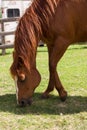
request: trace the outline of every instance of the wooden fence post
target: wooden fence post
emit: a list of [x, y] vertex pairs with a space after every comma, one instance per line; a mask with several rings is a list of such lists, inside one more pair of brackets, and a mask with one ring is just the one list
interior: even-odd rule
[[[1, 43], [5, 44], [5, 36], [3, 36], [5, 35], [1, 36]], [[4, 29], [4, 23], [5, 22], [1, 21], [1, 30], [3, 33]], [[2, 50], [2, 55], [5, 55], [6, 52], [4, 47]]]
[[4, 27], [4, 23], [7, 22], [19, 21], [19, 17], [16, 17], [12, 18], [0, 18], [1, 30], [0, 34], [1, 38], [1, 42], [0, 49], [2, 49], [2, 55], [5, 55], [6, 51], [7, 48], [11, 48], [14, 47], [13, 43], [9, 45], [8, 43], [8, 45], [6, 44], [5, 43], [5, 36], [8, 35], [14, 35], [15, 31], [16, 30], [12, 31], [6, 32]]

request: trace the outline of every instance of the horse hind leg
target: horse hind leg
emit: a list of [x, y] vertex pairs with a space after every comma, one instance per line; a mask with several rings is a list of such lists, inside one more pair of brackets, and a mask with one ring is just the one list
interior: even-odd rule
[[64, 88], [59, 78], [58, 74], [56, 70], [57, 64], [65, 52], [69, 44], [68, 40], [65, 39], [61, 37], [59, 37], [54, 44], [52, 51], [50, 52], [51, 54], [49, 56], [49, 69], [50, 75], [49, 82], [48, 86], [46, 90], [43, 94], [44, 95], [46, 96], [44, 97], [48, 97], [49, 93], [54, 89], [54, 85], [59, 94], [61, 100], [64, 101], [66, 100], [67, 94], [67, 93]]

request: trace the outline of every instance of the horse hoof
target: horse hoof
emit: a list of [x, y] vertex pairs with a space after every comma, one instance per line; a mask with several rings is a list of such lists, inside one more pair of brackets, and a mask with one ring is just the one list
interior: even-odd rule
[[67, 96], [63, 96], [65, 97], [60, 97], [60, 98], [62, 102], [66, 101]]
[[41, 96], [41, 99], [48, 99], [49, 97], [49, 95], [45, 93], [44, 92]]
[[67, 96], [67, 92], [66, 91], [62, 91], [61, 95], [60, 96], [61, 101], [64, 102], [66, 100]]

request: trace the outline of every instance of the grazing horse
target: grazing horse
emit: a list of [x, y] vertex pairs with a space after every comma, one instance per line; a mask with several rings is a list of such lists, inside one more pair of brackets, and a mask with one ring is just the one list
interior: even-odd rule
[[49, 81], [47, 89], [46, 89], [42, 95], [43, 98], [47, 98], [49, 97], [49, 93], [54, 90], [55, 87], [58, 92], [61, 100], [64, 101], [66, 100], [67, 94], [59, 78], [58, 74], [56, 70], [57, 64], [65, 52], [69, 45], [76, 42], [80, 42], [87, 41], [87, 0], [33, 0], [33, 2], [30, 7], [26, 10], [23, 16], [21, 17], [15, 33], [14, 49], [13, 56], [13, 62], [10, 69], [13, 79], [15, 80], [16, 88], [17, 101], [20, 106], [26, 106], [27, 104], [31, 104], [32, 98], [35, 88], [39, 85], [41, 78], [39, 73], [36, 67], [36, 54], [38, 43], [41, 39], [47, 45], [49, 57]]

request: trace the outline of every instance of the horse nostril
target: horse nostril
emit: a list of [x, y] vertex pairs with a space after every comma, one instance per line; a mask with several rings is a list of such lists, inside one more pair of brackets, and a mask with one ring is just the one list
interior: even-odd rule
[[19, 103], [20, 106], [22, 107], [26, 106], [27, 103], [26, 100], [22, 99]]
[[23, 99], [19, 101], [19, 105], [20, 107], [24, 107], [28, 105], [31, 105], [32, 103], [32, 99]]

